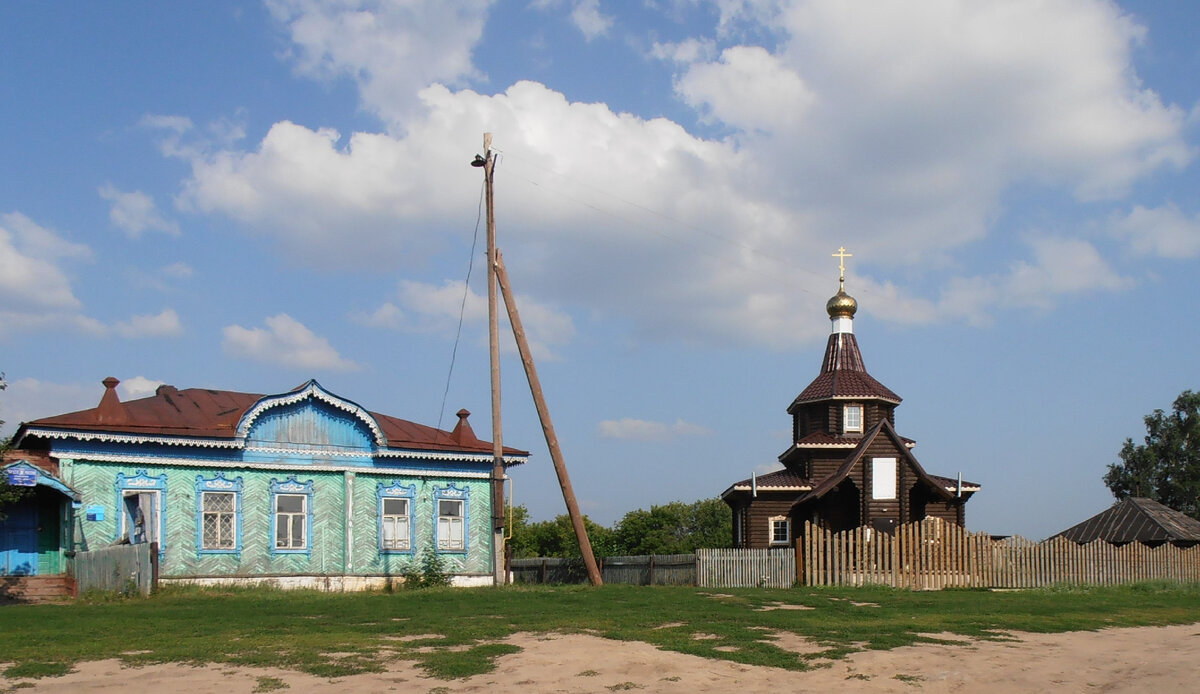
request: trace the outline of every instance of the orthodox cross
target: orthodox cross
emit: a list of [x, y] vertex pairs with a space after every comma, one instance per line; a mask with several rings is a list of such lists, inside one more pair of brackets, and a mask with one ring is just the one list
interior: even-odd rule
[[853, 257], [853, 255], [845, 252], [846, 248], [840, 246], [838, 253], [830, 254], [834, 257], [839, 257], [839, 265], [840, 275], [839, 280], [840, 284], [844, 285], [845, 271], [844, 259], [847, 257]]

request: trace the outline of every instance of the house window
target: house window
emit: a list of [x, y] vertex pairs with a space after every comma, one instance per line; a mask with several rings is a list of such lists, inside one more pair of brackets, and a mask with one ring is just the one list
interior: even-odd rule
[[232, 550], [235, 546], [236, 515], [236, 498], [233, 492], [202, 492], [202, 539], [201, 548], [205, 550]]
[[413, 511], [416, 495], [416, 484], [402, 485], [398, 480], [386, 485], [382, 483], [377, 484], [379, 551], [386, 553], [411, 553], [413, 549], [412, 531], [414, 526]]
[[214, 479], [206, 479], [200, 475], [196, 476], [197, 509], [197, 531], [196, 546], [197, 554], [235, 554], [241, 551], [241, 498], [243, 483], [241, 476], [229, 481], [219, 472]]
[[381, 500], [382, 505], [381, 524], [381, 549], [385, 551], [408, 551], [411, 547], [409, 513], [409, 499], [386, 497]]
[[897, 498], [897, 459], [893, 457], [872, 458], [871, 477], [872, 499], [879, 500], [891, 500]]
[[304, 550], [307, 546], [307, 511], [306, 507], [307, 497], [303, 495], [279, 494], [275, 496], [275, 512], [276, 524], [275, 545], [276, 549], [293, 550]]
[[463, 502], [456, 500], [438, 500], [438, 550], [462, 550], [464, 546], [463, 521]]
[[435, 514], [435, 545], [438, 552], [466, 552], [468, 542], [467, 529], [469, 525], [469, 486], [460, 488], [452, 484], [446, 487], [434, 487]]
[[296, 553], [303, 553], [311, 556], [311, 544], [310, 535], [312, 527], [313, 513], [312, 504], [313, 480], [302, 483], [298, 482], [294, 476], [290, 476], [287, 480], [281, 483], [273, 478], [270, 482], [272, 498], [271, 533], [273, 538], [271, 554]]
[[862, 405], [845, 405], [843, 411], [843, 433], [861, 433], [863, 430], [863, 409]]
[[789, 545], [791, 540], [790, 525], [790, 518], [784, 517], [778, 517], [770, 519], [770, 543], [772, 546]]

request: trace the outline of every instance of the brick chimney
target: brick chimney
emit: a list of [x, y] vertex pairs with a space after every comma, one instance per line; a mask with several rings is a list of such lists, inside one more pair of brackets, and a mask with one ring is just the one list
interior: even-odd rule
[[456, 413], [459, 420], [451, 434], [451, 440], [456, 443], [463, 445], [467, 444], [480, 443], [479, 439], [475, 435], [467, 419], [471, 413], [465, 409], [461, 409]]
[[116, 391], [116, 387], [121, 382], [116, 378], [111, 376], [101, 381], [106, 389], [97, 408], [97, 422], [107, 424], [121, 424], [128, 422], [128, 416], [122, 404]]

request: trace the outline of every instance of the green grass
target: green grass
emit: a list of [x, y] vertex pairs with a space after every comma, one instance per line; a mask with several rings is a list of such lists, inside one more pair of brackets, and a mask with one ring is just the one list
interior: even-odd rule
[[[668, 650], [743, 663], [806, 670], [819, 658], [839, 657], [861, 649], [883, 649], [937, 640], [930, 635], [945, 632], [972, 638], [1001, 639], [1010, 631], [1052, 632], [1196, 622], [1200, 613], [1200, 585], [1141, 584], [1122, 588], [1054, 589], [1007, 592], [965, 591], [913, 592], [884, 589], [702, 589], [685, 587], [565, 586], [488, 589], [433, 589], [385, 594], [338, 594], [260, 589], [221, 589], [167, 588], [150, 598], [51, 605], [17, 605], [0, 608], [0, 661], [11, 663], [3, 674], [11, 679], [63, 675], [77, 662], [117, 657], [130, 665], [169, 662], [278, 667], [330, 678], [384, 670], [390, 660], [411, 660], [431, 676], [449, 680], [492, 670], [497, 658], [518, 649], [501, 641], [515, 632], [584, 632], [611, 639], [643, 641]], [[808, 637], [826, 649], [821, 655], [801, 655], [775, 646], [766, 635], [776, 630]], [[780, 604], [807, 606], [806, 610], [762, 609]]]

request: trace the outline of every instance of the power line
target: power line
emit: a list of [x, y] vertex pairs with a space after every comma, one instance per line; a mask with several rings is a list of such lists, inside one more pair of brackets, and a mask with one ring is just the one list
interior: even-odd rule
[[485, 188], [485, 184], [481, 187], [477, 213], [477, 219], [475, 225], [464, 287], [463, 297], [460, 306], [460, 313], [454, 343], [452, 349], [447, 377], [436, 428], [441, 431], [447, 399], [464, 321], [465, 307], [469, 293], [469, 283], [473, 268], [483, 211]]

